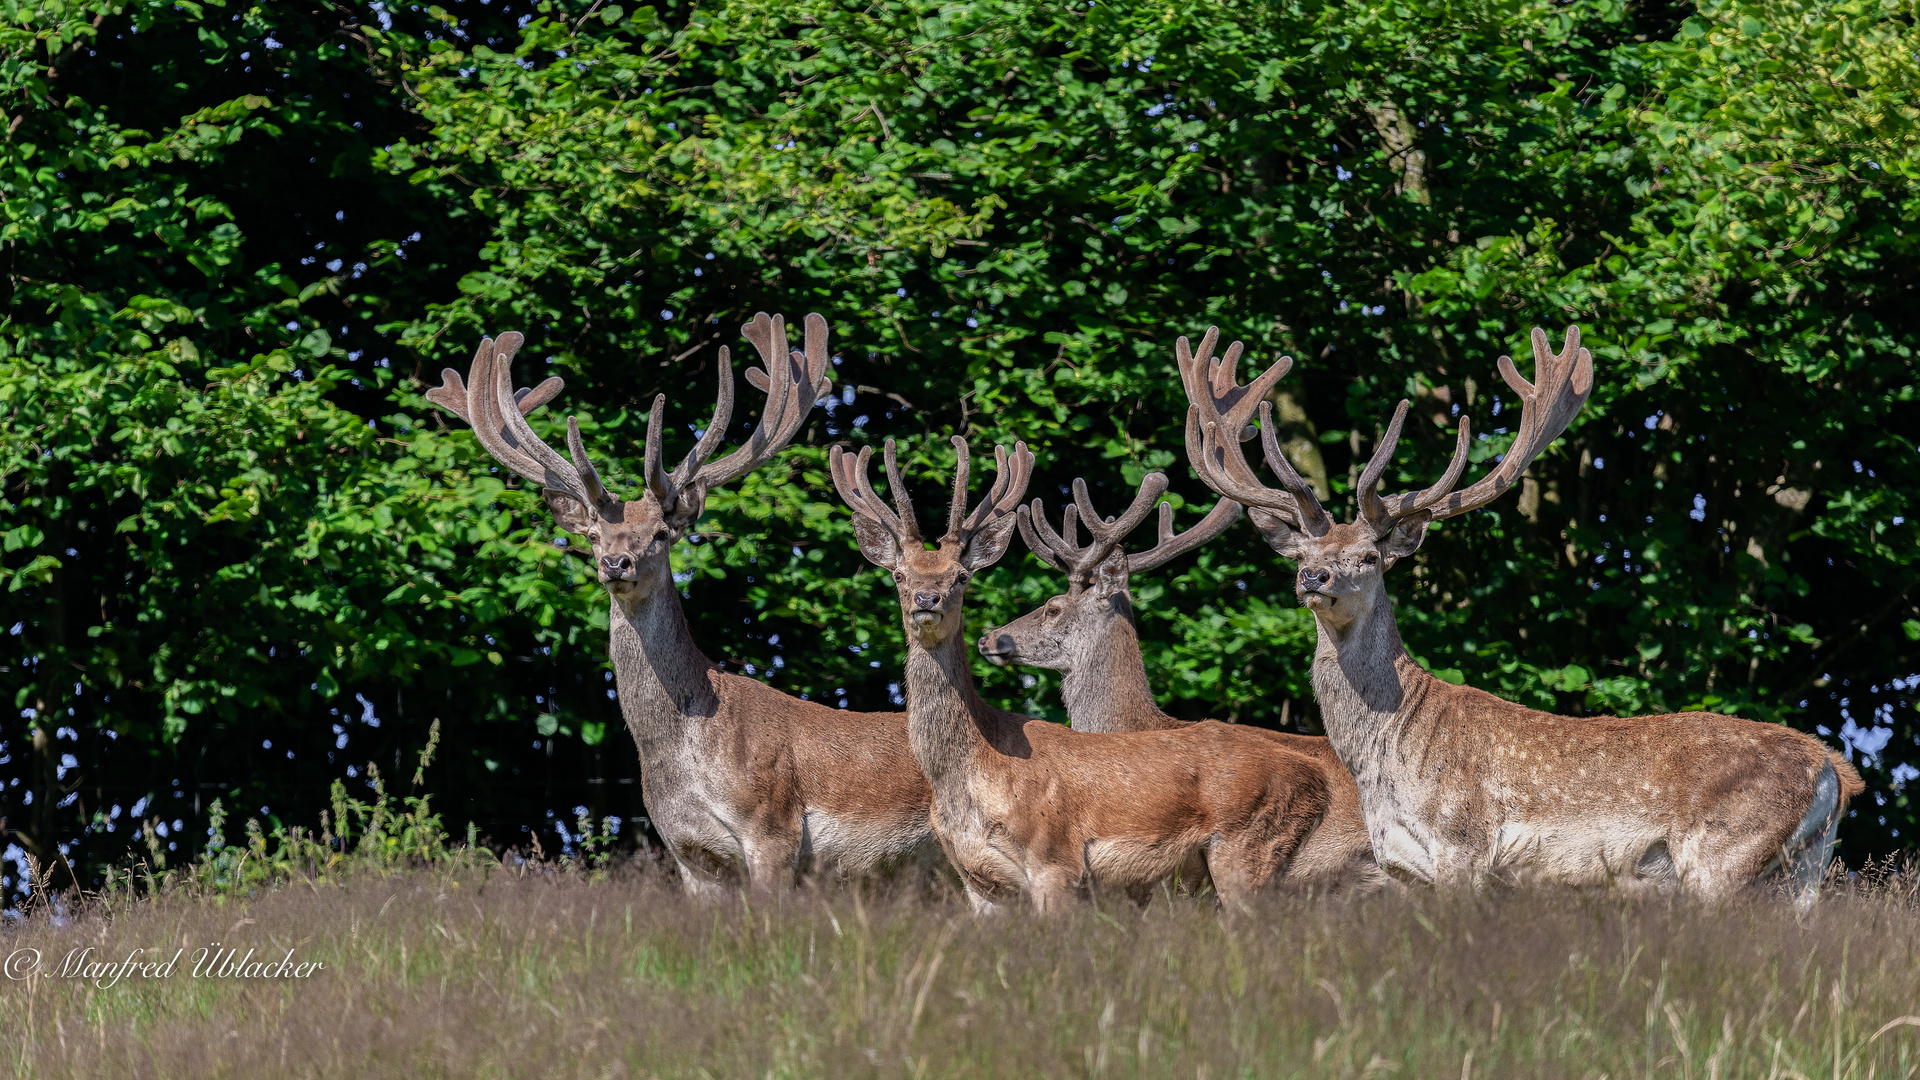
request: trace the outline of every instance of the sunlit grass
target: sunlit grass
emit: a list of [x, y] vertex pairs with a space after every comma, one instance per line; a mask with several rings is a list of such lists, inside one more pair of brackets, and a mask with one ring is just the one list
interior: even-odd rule
[[1104, 905], [1047, 917], [974, 918], [945, 887], [790, 894], [699, 907], [651, 869], [591, 874], [580, 868], [447, 861], [434, 868], [372, 867], [245, 893], [177, 891], [56, 916], [43, 908], [3, 935], [7, 950], [40, 949], [50, 969], [71, 949], [92, 945], [115, 960], [135, 947], [192, 951], [212, 941], [326, 964], [307, 981], [193, 979], [133, 980], [102, 990], [76, 980], [34, 977], [0, 988], [0, 1018], [16, 1036], [6, 1064], [18, 1076], [1179, 1076], [1911, 1077], [1920, 1063], [1920, 920], [1912, 874], [1881, 874], [1835, 887], [1808, 917], [1766, 900], [1709, 909], [1685, 903], [1526, 893], [1459, 897], [1414, 893], [1351, 899], [1277, 897], [1228, 919], [1191, 899], [1164, 896], [1145, 908]]

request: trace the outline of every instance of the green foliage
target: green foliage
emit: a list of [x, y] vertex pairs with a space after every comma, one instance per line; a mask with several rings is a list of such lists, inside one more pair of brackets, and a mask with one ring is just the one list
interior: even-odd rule
[[[1216, 324], [1260, 365], [1285, 352], [1300, 362], [1275, 395], [1288, 453], [1341, 503], [1397, 397], [1416, 404], [1389, 486], [1425, 486], [1472, 414], [1477, 469], [1506, 448], [1511, 400], [1492, 368], [1534, 326], [1582, 325], [1601, 374], [1588, 410], [1507, 502], [1442, 526], [1392, 580], [1408, 645], [1441, 676], [1567, 713], [1708, 709], [1794, 723], [1855, 741], [1873, 789], [1845, 835], [1871, 850], [1910, 842], [1915, 738], [1914, 402], [1917, 37], [1914, 3], [1716, 3], [1674, 12], [1602, 0], [1334, 5], [1308, 0], [1175, 10], [1148, 4], [731, 2], [638, 8], [502, 1], [379, 14], [380, 26], [284, 8], [95, 3], [9, 8], [0, 34], [7, 313], [0, 327], [0, 572], [8, 613], [0, 682], [23, 715], [4, 737], [24, 784], [5, 793], [10, 836], [45, 861], [100, 865], [124, 850], [113, 809], [145, 797], [168, 819], [210, 802], [271, 807], [264, 830], [313, 817], [314, 772], [412, 747], [431, 718], [448, 723], [442, 811], [507, 839], [575, 815], [638, 817], [633, 748], [606, 693], [604, 599], [563, 549], [540, 502], [416, 392], [487, 332], [527, 331], [521, 383], [559, 371], [569, 388], [534, 424], [550, 437], [571, 411], [614, 482], [634, 491], [647, 406], [665, 392], [674, 454], [706, 418], [722, 347], [754, 311], [821, 311], [834, 324], [838, 390], [783, 459], [713, 497], [700, 536], [677, 553], [696, 637], [711, 656], [792, 692], [864, 709], [897, 703], [900, 630], [881, 576], [859, 559], [824, 474], [826, 445], [902, 437], [913, 483], [931, 491], [952, 468], [943, 435], [1029, 442], [1040, 459], [1033, 494], [1055, 504], [1076, 475], [1116, 509], [1147, 470], [1168, 470], [1183, 526], [1212, 503], [1185, 470], [1172, 340]], [[1149, 670], [1174, 712], [1314, 725], [1306, 663], [1313, 627], [1291, 600], [1289, 568], [1240, 528], [1138, 588]], [[972, 601], [976, 630], [1019, 614], [1059, 586], [1023, 554], [982, 578]], [[1049, 680], [993, 671], [983, 686], [1000, 703], [1059, 718]]]
[[[1080, 473], [1116, 503], [1147, 468], [1176, 468], [1182, 410], [1169, 402], [1171, 337], [1215, 323], [1262, 355], [1302, 356], [1281, 409], [1332, 493], [1344, 492], [1395, 396], [1413, 396], [1426, 416], [1390, 483], [1419, 486], [1435, 473], [1461, 409], [1481, 420], [1475, 463], [1488, 464], [1507, 443], [1491, 358], [1521, 346], [1527, 324], [1583, 323], [1603, 370], [1596, 401], [1512, 503], [1444, 527], [1396, 583], [1409, 643], [1441, 673], [1543, 708], [1637, 712], [1698, 709], [1890, 729], [1904, 761], [1916, 736], [1899, 645], [1873, 647], [1913, 605], [1910, 489], [1914, 325], [1900, 299], [1910, 287], [1915, 35], [1910, 3], [1828, 10], [1794, 3], [1713, 6], [1672, 27], [1610, 3], [1334, 7], [1302, 2], [1177, 13], [1140, 5], [906, 4], [884, 9], [729, 3], [687, 23], [650, 12], [585, 41], [560, 20], [529, 25], [511, 61], [482, 49], [443, 52], [419, 83], [431, 132], [386, 159], [416, 182], [491, 209], [490, 279], [406, 331], [424, 349], [453, 326], [541, 325], [550, 362], [581, 374], [574, 409], [639, 404], [659, 388], [696, 409], [708, 347], [756, 307], [818, 307], [840, 330], [840, 383], [857, 394], [823, 421], [825, 439], [956, 430], [1035, 446], [1043, 498]], [[1178, 711], [1273, 722], [1303, 712], [1307, 623], [1291, 605], [1285, 574], [1240, 533], [1143, 598], [1152, 670]], [[797, 620], [748, 589], [754, 623], [707, 626], [796, 689], [829, 696], [860, 677], [859, 661], [797, 663], [796, 636], [864, 660], [871, 636], [898, 655], [881, 590], [865, 589], [871, 618], [839, 618], [874, 577], [848, 552], [817, 471], [801, 468], [802, 491], [775, 497], [770, 473], [746, 497], [800, 507], [736, 525], [739, 500], [715, 505], [717, 529], [778, 538], [702, 552], [691, 568], [715, 578], [721, 565], [772, 578]], [[975, 213], [968, 235], [874, 245], [794, 176], [834, 176], [887, 210], [904, 177], [922, 221]], [[1031, 564], [991, 576], [975, 609], [983, 625], [1038, 599]], [[763, 173], [784, 177], [779, 210], [739, 210]], [[503, 125], [500, 116], [563, 116], [590, 97], [595, 123]], [[598, 448], [633, 470], [637, 432]], [[1053, 715], [1045, 693], [1007, 689], [1011, 703]], [[947, 466], [938, 450], [914, 464], [929, 483]], [[819, 539], [825, 555], [761, 561]]]
[[[297, 826], [263, 827], [258, 818], [248, 817], [241, 845], [229, 844], [224, 833], [229, 814], [219, 797], [208, 808], [208, 839], [201, 852], [171, 867], [153, 819], [143, 821], [139, 833], [146, 849], [117, 870], [109, 868], [100, 896], [108, 905], [171, 893], [218, 897], [250, 895], [294, 881], [337, 884], [359, 875], [387, 875], [411, 869], [467, 869], [493, 860], [492, 854], [478, 843], [471, 825], [464, 846], [451, 843], [439, 815], [430, 809], [431, 796], [419, 790], [441, 734], [436, 721], [421, 752], [412, 794], [397, 799], [387, 791], [376, 764], [367, 765], [374, 793], [370, 800], [356, 799], [339, 779], [332, 783], [331, 808], [320, 812], [318, 832]], [[34, 899], [39, 901], [45, 888], [35, 888]]]
[[[0, 323], [0, 464], [6, 523], [0, 569], [10, 628], [0, 679], [17, 717], [6, 752], [29, 784], [9, 794], [9, 839], [57, 870], [112, 862], [124, 848], [126, 807], [152, 808], [171, 848], [187, 841], [208, 798], [260, 807], [272, 828], [312, 817], [313, 759], [328, 764], [350, 741], [369, 757], [410, 740], [437, 714], [476, 724], [516, 716], [509, 704], [551, 687], [558, 648], [571, 682], [602, 682], [601, 661], [578, 648], [593, 630], [579, 598], [586, 585], [530, 527], [524, 495], [506, 492], [468, 436], [420, 419], [418, 398], [389, 399], [399, 380], [372, 326], [392, 304], [417, 312], [441, 272], [405, 242], [444, 238], [446, 214], [385, 196], [408, 188], [370, 169], [377, 142], [407, 113], [338, 19], [269, 9], [77, 3], [7, 9], [4, 76], [6, 320]], [[498, 745], [472, 739], [445, 786], [507, 758]], [[402, 691], [431, 703], [428, 715], [409, 714]], [[509, 689], [539, 659], [538, 686]]]

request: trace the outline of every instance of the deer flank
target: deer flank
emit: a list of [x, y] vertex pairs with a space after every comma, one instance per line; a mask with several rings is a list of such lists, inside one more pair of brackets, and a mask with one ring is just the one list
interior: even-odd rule
[[719, 402], [697, 445], [671, 474], [661, 464], [664, 394], [656, 398], [650, 415], [641, 496], [625, 501], [609, 492], [586, 453], [576, 420], [568, 423], [569, 460], [542, 442], [523, 417], [561, 389], [555, 378], [530, 391], [512, 391], [509, 367], [523, 339], [515, 332], [482, 342], [465, 383], [451, 368], [427, 397], [470, 422], [483, 446], [500, 464], [540, 486], [559, 527], [587, 538], [594, 569], [611, 602], [610, 648], [621, 709], [640, 753], [644, 803], [691, 893], [708, 896], [742, 885], [771, 889], [813, 872], [856, 876], [932, 852], [928, 788], [908, 750], [905, 714], [859, 714], [793, 698], [751, 678], [723, 672], [693, 643], [668, 555], [701, 516], [708, 491], [759, 467], [786, 447], [830, 384], [826, 322], [816, 314], [805, 319], [805, 351], [789, 350], [784, 319], [760, 313], [742, 329], [767, 368], [750, 368], [747, 381], [766, 393], [765, 408], [746, 445], [715, 461], [732, 416], [733, 377], [728, 349], [719, 349]]
[[[1359, 513], [1352, 523], [1335, 524], [1277, 446], [1266, 391], [1291, 364], [1285, 357], [1247, 388], [1236, 384], [1239, 343], [1215, 360], [1216, 331], [1209, 331], [1196, 351], [1181, 337], [1175, 351], [1190, 403], [1187, 440], [1198, 474], [1215, 491], [1241, 501], [1275, 552], [1297, 563], [1296, 593], [1315, 616], [1318, 634], [1312, 677], [1333, 746], [1354, 774], [1376, 856], [1390, 872], [1439, 885], [1517, 880], [1660, 891], [1679, 889], [1715, 901], [1765, 882], [1781, 885], [1803, 906], [1815, 898], [1846, 802], [1864, 786], [1851, 766], [1818, 740], [1782, 726], [1705, 713], [1619, 718], [1568, 718], [1534, 711], [1433, 677], [1406, 655], [1383, 582], [1386, 569], [1417, 551], [1431, 522], [1469, 512], [1497, 499], [1568, 425], [1593, 389], [1592, 359], [1573, 328], [1556, 355], [1539, 329], [1532, 333], [1538, 383], [1526, 382], [1504, 355], [1498, 369], [1523, 406], [1513, 445], [1492, 472], [1468, 488], [1453, 490], [1465, 468], [1471, 425], [1462, 416], [1455, 455], [1439, 481], [1424, 490], [1382, 497], [1377, 490], [1409, 407], [1402, 401], [1358, 483]], [[1257, 403], [1264, 456], [1284, 491], [1259, 482], [1241, 451], [1242, 430]]]
[[999, 472], [987, 497], [967, 513], [968, 454], [964, 439], [953, 439], [959, 458], [946, 532], [932, 550], [923, 541], [889, 441], [884, 454], [894, 508], [877, 496], [868, 477], [870, 452], [833, 454], [830, 467], [839, 492], [852, 510], [857, 540], [865, 557], [892, 573], [908, 641], [907, 682], [909, 743], [933, 790], [932, 825], [978, 910], [992, 910], [1021, 896], [1041, 911], [1102, 890], [1136, 896], [1172, 877], [1198, 851], [1223, 902], [1237, 903], [1281, 874], [1323, 815], [1329, 798], [1324, 777], [1311, 761], [1241, 729], [1209, 723], [1174, 730], [1092, 735], [989, 707], [979, 698], [968, 667], [963, 602], [971, 576], [997, 562], [1009, 545], [1033, 460], [1024, 446], [996, 449]]
[[[1069, 590], [1004, 626], [985, 632], [978, 649], [990, 662], [1038, 667], [1062, 672], [1062, 697], [1074, 731], [1097, 733], [1178, 730], [1192, 725], [1160, 710], [1148, 683], [1132, 608], [1130, 573], [1153, 569], [1219, 535], [1240, 518], [1240, 504], [1223, 498], [1194, 528], [1175, 534], [1170, 503], [1159, 503], [1158, 541], [1150, 548], [1129, 552], [1121, 545], [1127, 534], [1142, 524], [1168, 483], [1164, 475], [1153, 472], [1144, 477], [1131, 507], [1117, 518], [1101, 518], [1092, 507], [1084, 481], [1074, 481], [1074, 503], [1064, 508], [1059, 532], [1049, 526], [1041, 499], [1019, 509], [1019, 527], [1030, 551], [1068, 577]], [[1280, 875], [1287, 882], [1334, 888], [1376, 888], [1388, 880], [1374, 860], [1355, 782], [1325, 738], [1249, 727], [1240, 729], [1313, 761], [1330, 792], [1329, 808]], [[1083, 522], [1090, 536], [1082, 545], [1077, 534]]]

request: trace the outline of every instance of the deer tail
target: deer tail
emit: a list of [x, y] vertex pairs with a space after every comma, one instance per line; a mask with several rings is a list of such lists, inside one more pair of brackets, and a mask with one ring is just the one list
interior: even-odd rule
[[1855, 767], [1839, 753], [1829, 748], [1827, 752], [1831, 764], [1841, 785], [1840, 799], [1843, 804], [1864, 791], [1865, 784]]

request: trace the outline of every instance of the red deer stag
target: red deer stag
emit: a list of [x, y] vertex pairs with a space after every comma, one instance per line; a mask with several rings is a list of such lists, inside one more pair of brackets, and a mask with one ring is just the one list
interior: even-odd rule
[[543, 488], [544, 498], [563, 530], [587, 536], [600, 582], [611, 597], [611, 650], [621, 708], [640, 753], [644, 804], [692, 894], [707, 895], [739, 882], [766, 889], [810, 870], [856, 875], [930, 849], [929, 790], [908, 749], [905, 714], [860, 714], [797, 699], [750, 678], [723, 672], [703, 655], [690, 636], [668, 554], [701, 515], [708, 492], [757, 468], [786, 447], [829, 384], [826, 322], [818, 315], [806, 316], [805, 352], [789, 351], [784, 319], [760, 314], [742, 328], [768, 369], [750, 368], [747, 381], [768, 395], [761, 419], [744, 448], [713, 462], [732, 416], [733, 378], [729, 351], [721, 347], [718, 406], [696, 446], [672, 474], [661, 468], [664, 395], [656, 396], [649, 419], [642, 497], [623, 501], [607, 490], [585, 450], [576, 420], [567, 423], [571, 462], [541, 442], [522, 415], [559, 391], [557, 378], [515, 400], [508, 369], [523, 339], [517, 332], [481, 342], [466, 386], [450, 368], [428, 398], [469, 420], [482, 445], [500, 464]]
[[[1171, 504], [1160, 502], [1157, 544], [1144, 551], [1126, 552], [1122, 540], [1144, 522], [1168, 484], [1165, 475], [1157, 472], [1146, 475], [1130, 508], [1117, 518], [1101, 519], [1091, 504], [1084, 481], [1073, 482], [1074, 505], [1065, 507], [1059, 533], [1049, 527], [1041, 499], [1019, 508], [1019, 527], [1030, 551], [1068, 576], [1069, 590], [1008, 624], [984, 633], [978, 649], [991, 663], [1027, 665], [1063, 672], [1061, 691], [1073, 730], [1094, 733], [1175, 730], [1191, 725], [1160, 710], [1148, 683], [1133, 614], [1129, 581], [1133, 572], [1153, 569], [1217, 536], [1240, 518], [1241, 505], [1224, 498], [1197, 524], [1183, 533], [1174, 533]], [[1378, 888], [1386, 879], [1373, 856], [1355, 782], [1326, 738], [1250, 728], [1241, 729], [1315, 761], [1331, 795], [1328, 810], [1285, 869], [1286, 880], [1342, 887]], [[1080, 545], [1077, 526], [1083, 520], [1091, 538]]]
[[[1317, 620], [1313, 681], [1333, 745], [1356, 779], [1377, 858], [1391, 872], [1438, 885], [1507, 880], [1684, 891], [1709, 900], [1724, 899], [1763, 880], [1778, 880], [1805, 906], [1818, 892], [1844, 805], [1863, 785], [1851, 766], [1816, 739], [1781, 726], [1703, 712], [1626, 718], [1568, 718], [1530, 710], [1476, 689], [1444, 683], [1416, 665], [1402, 645], [1384, 583], [1384, 571], [1419, 548], [1431, 522], [1471, 512], [1496, 500], [1570, 423], [1592, 390], [1592, 359], [1571, 327], [1557, 356], [1539, 328], [1531, 334], [1539, 383], [1528, 383], [1502, 355], [1499, 372], [1523, 404], [1514, 443], [1492, 472], [1468, 488], [1453, 491], [1466, 465], [1470, 423], [1462, 416], [1455, 455], [1439, 481], [1422, 491], [1383, 496], [1377, 490], [1409, 408], [1403, 400], [1358, 482], [1358, 518], [1347, 525], [1333, 522], [1277, 445], [1266, 391], [1291, 365], [1284, 357], [1249, 388], [1235, 385], [1239, 343], [1215, 360], [1216, 331], [1209, 330], [1196, 353], [1182, 337], [1175, 350], [1189, 400], [1188, 439], [1197, 472], [1214, 491], [1245, 503], [1274, 551], [1298, 563], [1297, 595]], [[1240, 450], [1241, 426], [1257, 401], [1264, 457], [1286, 490], [1260, 483]]]
[[998, 562], [1009, 543], [1033, 461], [1024, 444], [997, 449], [998, 475], [986, 499], [968, 513], [968, 448], [955, 436], [958, 462], [946, 531], [932, 551], [925, 546], [889, 440], [883, 456], [895, 509], [888, 509], [870, 484], [868, 447], [857, 456], [834, 450], [829, 463], [837, 489], [851, 509], [858, 546], [869, 560], [893, 573], [907, 635], [908, 741], [933, 790], [932, 825], [977, 910], [990, 911], [1022, 893], [1041, 912], [1102, 888], [1140, 897], [1200, 851], [1221, 900], [1235, 905], [1280, 873], [1323, 815], [1328, 798], [1325, 781], [1311, 761], [1241, 729], [1213, 723], [1166, 731], [1095, 735], [991, 708], [979, 698], [968, 667], [963, 603], [970, 576]]

